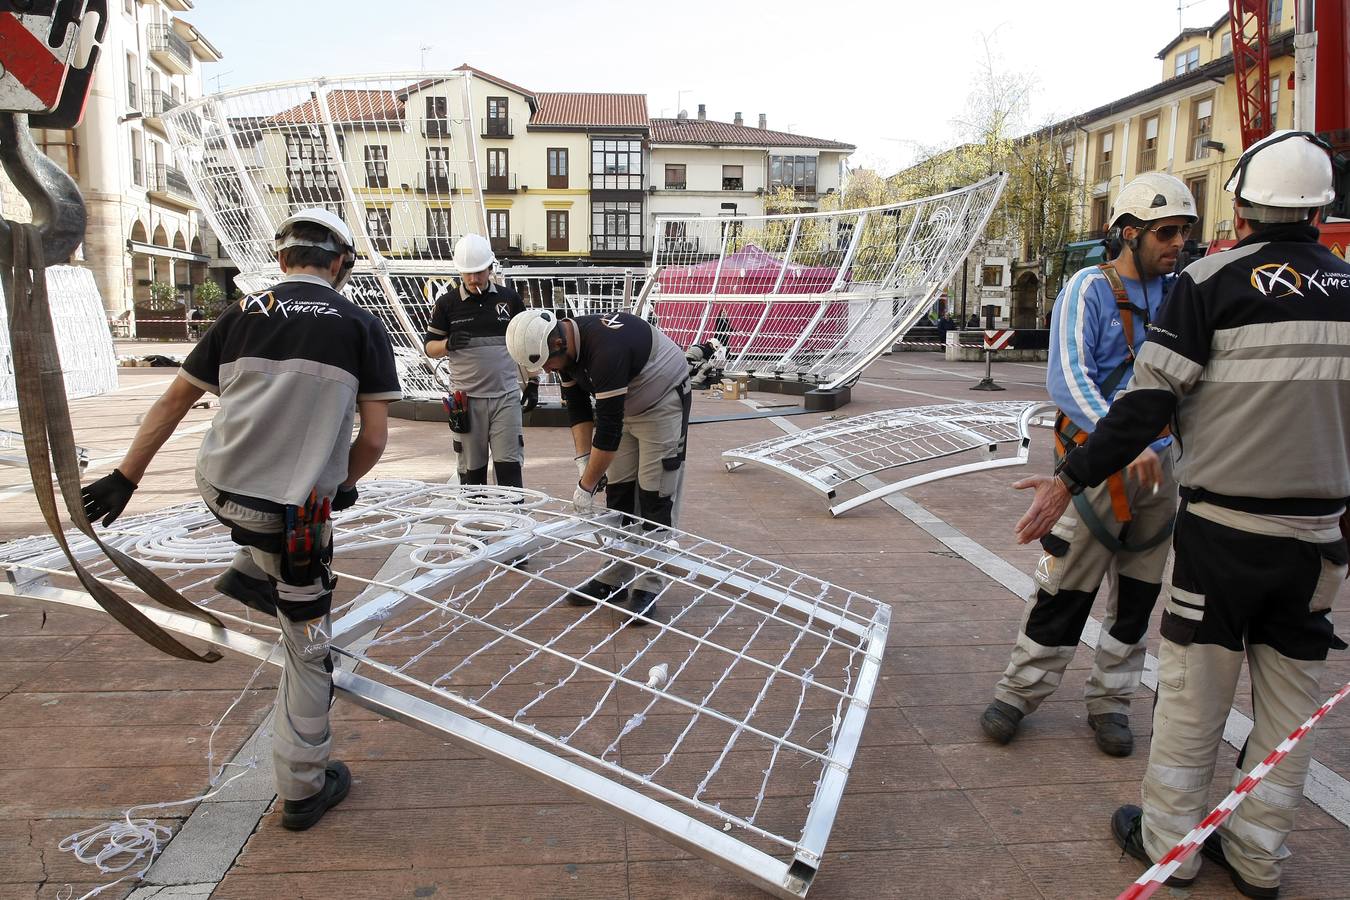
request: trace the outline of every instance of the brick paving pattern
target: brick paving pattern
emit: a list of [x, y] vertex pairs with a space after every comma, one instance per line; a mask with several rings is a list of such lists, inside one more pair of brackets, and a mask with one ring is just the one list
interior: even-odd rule
[[[681, 527], [891, 603], [893, 615], [883, 675], [812, 897], [1073, 898], [1114, 896], [1143, 871], [1110, 840], [1108, 816], [1121, 803], [1136, 802], [1147, 755], [1151, 693], [1140, 689], [1131, 720], [1139, 745], [1128, 760], [1105, 758], [1094, 746], [1080, 695], [1091, 657], [1081, 650], [1060, 688], [1007, 748], [987, 742], [976, 724], [1014, 640], [1023, 600], [880, 501], [834, 521], [813, 491], [761, 468], [726, 472], [720, 451], [781, 433], [771, 421], [757, 420], [694, 426]], [[310, 896], [351, 898], [444, 897], [712, 898], [763, 896], [729, 874], [616, 818], [428, 735], [341, 703], [335, 711], [335, 755], [351, 764], [355, 780], [349, 799], [309, 833], [284, 832], [275, 809], [267, 811], [211, 896], [222, 900]], [[0, 602], [0, 897], [77, 896], [108, 880], [56, 848], [65, 835], [120, 815], [127, 806], [192, 797], [206, 786], [205, 746], [210, 725], [239, 693], [255, 663], [229, 657], [210, 667], [169, 660], [100, 615]], [[1012, 543], [1011, 527], [1026, 503], [1007, 486], [1026, 472], [1048, 469], [1049, 444], [1042, 432], [1028, 469], [1013, 468], [922, 486], [905, 495], [1023, 572], [1031, 573], [1039, 553]], [[934, 354], [902, 353], [880, 359], [865, 374], [844, 414], [936, 402], [986, 399], [967, 390], [983, 373], [982, 365], [945, 363]], [[108, 471], [173, 369], [123, 369], [119, 394], [71, 403], [78, 442], [92, 450], [91, 476]], [[1291, 845], [1282, 897], [1350, 898], [1350, 834], [1337, 820], [1305, 801]], [[156, 460], [128, 514], [195, 499], [192, 461], [210, 411], [194, 411]], [[449, 481], [454, 475], [444, 425], [394, 421], [387, 455], [372, 477]], [[574, 478], [566, 429], [529, 429], [526, 486], [568, 497]], [[0, 538], [13, 539], [43, 527], [23, 470], [0, 467]], [[265, 671], [216, 736], [217, 753], [233, 754], [267, 716], [276, 671]], [[1316, 758], [1341, 776], [1350, 776], [1350, 713], [1337, 709], [1318, 731]], [[995, 364], [995, 379], [1009, 389], [997, 399], [1044, 399], [1043, 364]], [[655, 716], [624, 741], [625, 763], [640, 765], [678, 725]], [[1198, 899], [1236, 896], [1225, 874], [1210, 865], [1193, 888], [1169, 895]], [[675, 763], [699, 769], [720, 737], [695, 734]], [[339, 566], [368, 577], [384, 562], [383, 553], [344, 557], [338, 537]], [[695, 416], [742, 411], [740, 403], [697, 396]], [[1350, 677], [1350, 658], [1331, 661], [1324, 685], [1328, 694]], [[176, 830], [190, 811], [182, 807], [159, 819]], [[1237, 752], [1223, 745], [1218, 771], [1230, 770]], [[803, 429], [824, 421], [819, 413], [789, 420]], [[619, 693], [613, 715], [627, 715], [632, 698]], [[128, 897], [135, 886], [126, 882], [100, 896]], [[18, 428], [11, 410], [0, 415], [0, 427]], [[1242, 693], [1237, 707], [1250, 715], [1250, 700]]]

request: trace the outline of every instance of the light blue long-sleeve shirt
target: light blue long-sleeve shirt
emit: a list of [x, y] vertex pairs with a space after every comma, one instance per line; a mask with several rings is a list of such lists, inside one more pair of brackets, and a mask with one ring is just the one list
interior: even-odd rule
[[[1099, 267], [1091, 266], [1075, 273], [1060, 292], [1052, 311], [1047, 388], [1052, 399], [1078, 428], [1090, 433], [1116, 396], [1125, 388], [1132, 375], [1132, 365], [1114, 387], [1110, 398], [1104, 395], [1104, 386], [1111, 373], [1129, 357], [1123, 325], [1109, 281]], [[1122, 276], [1121, 280], [1133, 306], [1148, 310], [1148, 320], [1156, 320], [1173, 279], [1159, 277], [1144, 283]], [[1145, 317], [1136, 312], [1133, 316], [1135, 354], [1146, 338]], [[1171, 437], [1163, 437], [1150, 446], [1157, 452], [1171, 444]]]

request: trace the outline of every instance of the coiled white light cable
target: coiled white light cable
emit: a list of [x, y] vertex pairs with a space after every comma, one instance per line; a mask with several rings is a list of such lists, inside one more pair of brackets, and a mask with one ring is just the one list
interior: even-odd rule
[[[87, 892], [79, 900], [87, 900], [130, 878], [138, 880], [144, 877], [163, 848], [173, 836], [172, 829], [138, 813], [195, 804], [217, 795], [232, 783], [258, 767], [256, 754], [243, 762], [228, 761], [215, 768], [214, 741], [218, 731], [235, 708], [249, 692], [266, 663], [266, 658], [255, 668], [243, 688], [212, 727], [207, 744], [208, 791], [183, 800], [134, 806], [125, 810], [121, 819], [92, 827], [67, 836], [58, 843], [58, 850], [71, 853], [81, 862], [95, 866], [104, 874], [124, 873], [143, 860], [144, 864], [137, 870]], [[57, 900], [69, 900], [73, 895], [73, 886], [67, 885]], [[222, 777], [230, 767], [241, 770], [222, 781]]]

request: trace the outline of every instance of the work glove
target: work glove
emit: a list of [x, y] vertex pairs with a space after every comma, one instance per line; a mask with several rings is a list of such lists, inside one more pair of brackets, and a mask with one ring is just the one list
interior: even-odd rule
[[579, 480], [573, 498], [573, 507], [576, 512], [583, 515], [593, 515], [596, 510], [596, 495], [607, 486], [607, 478], [603, 476], [593, 489], [586, 489]]
[[468, 346], [471, 338], [467, 331], [461, 329], [453, 332], [446, 339], [446, 347], [447, 351], [456, 351], [461, 350]]
[[579, 456], [575, 457], [574, 461], [577, 467], [578, 475], [583, 476], [588, 465], [590, 453], [588, 452]]
[[84, 488], [81, 493], [85, 514], [92, 522], [103, 516], [102, 525], [107, 528], [122, 514], [137, 486], [115, 468], [112, 473], [101, 478]]
[[522, 412], [527, 413], [532, 411], [537, 408], [539, 402], [538, 397], [539, 387], [538, 382], [531, 381], [526, 383], [522, 392], [521, 405]]
[[330, 508], [334, 512], [344, 510], [354, 505], [358, 499], [359, 493], [357, 488], [354, 485], [350, 487], [345, 487], [339, 486], [332, 500]]

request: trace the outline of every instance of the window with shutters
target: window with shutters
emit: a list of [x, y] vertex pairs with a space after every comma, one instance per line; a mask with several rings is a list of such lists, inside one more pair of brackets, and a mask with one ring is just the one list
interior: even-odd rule
[[1151, 171], [1157, 168], [1157, 154], [1159, 118], [1156, 114], [1144, 119], [1142, 125], [1137, 168], [1140, 173]]

